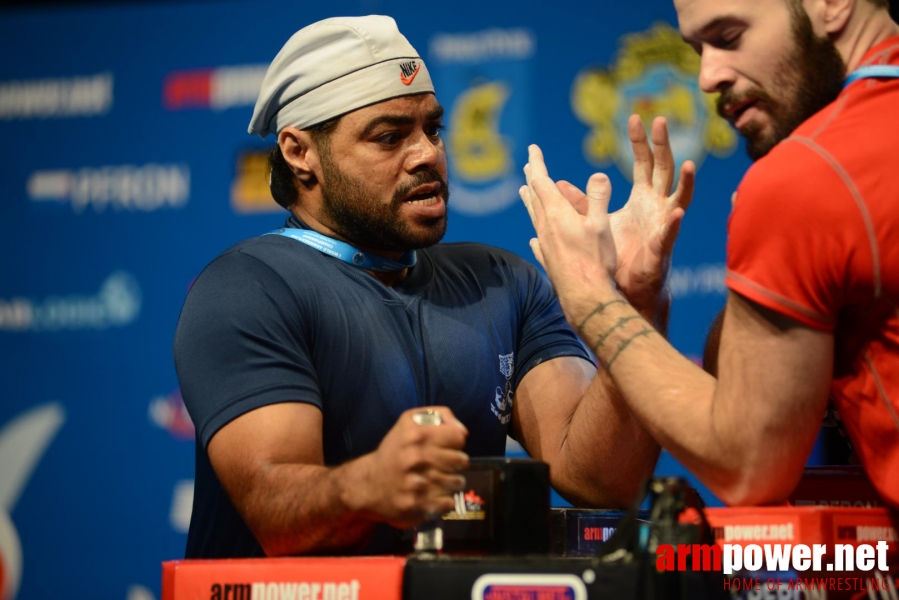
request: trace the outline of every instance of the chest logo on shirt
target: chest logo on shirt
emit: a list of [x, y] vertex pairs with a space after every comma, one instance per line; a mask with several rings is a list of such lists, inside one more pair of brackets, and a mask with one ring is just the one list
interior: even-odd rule
[[498, 355], [500, 372], [505, 377], [505, 381], [504, 385], [495, 387], [495, 395], [493, 401], [490, 406], [491, 411], [498, 419], [502, 424], [506, 424], [510, 421], [513, 402], [512, 377], [514, 370], [514, 352], [506, 355]]

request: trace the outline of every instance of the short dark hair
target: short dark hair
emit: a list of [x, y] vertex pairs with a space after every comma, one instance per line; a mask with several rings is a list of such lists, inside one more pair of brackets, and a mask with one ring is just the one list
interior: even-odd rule
[[[297, 179], [284, 157], [279, 145], [275, 144], [268, 154], [269, 172], [269, 185], [272, 196], [279, 205], [289, 210], [298, 197]], [[330, 146], [330, 135], [339, 123], [341, 117], [339, 116], [303, 129], [309, 133], [321, 153], [328, 154]]]

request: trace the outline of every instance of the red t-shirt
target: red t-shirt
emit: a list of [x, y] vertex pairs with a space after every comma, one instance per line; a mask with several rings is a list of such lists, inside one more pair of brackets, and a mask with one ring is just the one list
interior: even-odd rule
[[[848, 86], [834, 102], [801, 125], [796, 131], [750, 168], [741, 183], [729, 224], [726, 283], [730, 289], [753, 301], [813, 328], [834, 333], [835, 355], [832, 395], [858, 456], [876, 487], [889, 503], [899, 508], [899, 279], [899, 79], [861, 79]], [[893, 36], [868, 51], [861, 64], [899, 64], [899, 36]]]

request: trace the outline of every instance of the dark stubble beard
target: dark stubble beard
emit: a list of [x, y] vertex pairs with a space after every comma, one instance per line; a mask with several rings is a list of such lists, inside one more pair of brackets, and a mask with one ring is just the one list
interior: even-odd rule
[[752, 160], [757, 160], [767, 154], [774, 146], [787, 137], [803, 122], [836, 99], [842, 88], [845, 75], [845, 64], [833, 43], [826, 37], [819, 38], [814, 33], [810, 19], [800, 4], [790, 0], [793, 50], [776, 68], [772, 88], [780, 91], [776, 99], [760, 88], [754, 88], [738, 96], [729, 90], [723, 91], [718, 101], [718, 112], [724, 117], [722, 107], [750, 99], [758, 101], [758, 106], [770, 114], [772, 127], [767, 131], [755, 123], [750, 123], [740, 131], [747, 141], [747, 152]]
[[347, 174], [334, 163], [327, 145], [322, 145], [320, 151], [323, 174], [322, 191], [322, 213], [335, 233], [355, 245], [369, 250], [406, 251], [427, 247], [438, 243], [445, 234], [447, 223], [447, 212], [440, 218], [420, 220], [416, 228], [400, 217], [400, 211], [404, 198], [416, 187], [430, 183], [439, 182], [442, 186], [440, 193], [445, 203], [449, 197], [448, 185], [439, 172], [433, 169], [416, 173], [406, 182], [397, 188], [389, 204], [384, 204], [362, 181]]

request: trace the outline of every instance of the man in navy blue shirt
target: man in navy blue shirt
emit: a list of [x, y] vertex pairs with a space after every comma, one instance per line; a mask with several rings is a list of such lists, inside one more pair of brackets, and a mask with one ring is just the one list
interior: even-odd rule
[[[620, 506], [631, 501], [641, 480], [652, 472], [659, 448], [621, 403], [606, 374], [599, 373], [566, 321], [551, 287], [533, 265], [506, 251], [477, 244], [438, 244], [446, 229], [448, 196], [446, 155], [441, 135], [443, 111], [435, 96], [426, 66], [389, 17], [332, 18], [304, 28], [288, 41], [268, 70], [250, 127], [251, 133], [277, 135], [278, 145], [271, 154], [273, 197], [292, 213], [283, 229], [241, 242], [214, 260], [197, 279], [184, 305], [175, 340], [175, 359], [184, 398], [198, 432], [195, 497], [187, 557], [225, 557], [319, 553], [395, 551], [396, 533], [454, 509], [453, 494], [465, 488], [460, 472], [472, 456], [503, 455], [507, 434], [519, 440], [532, 457], [549, 462], [553, 486], [575, 504]], [[675, 195], [667, 196], [674, 173], [663, 122], [654, 125], [655, 158], [640, 125], [634, 121], [631, 132], [640, 171], [631, 200], [617, 217], [621, 289], [651, 318], [665, 317], [668, 305], [660, 293], [671, 247], [691, 192], [692, 165], [687, 166]], [[584, 195], [568, 184], [559, 188], [579, 207], [605, 188], [593, 180]], [[440, 414], [440, 424], [424, 428], [415, 422], [424, 409]]]

